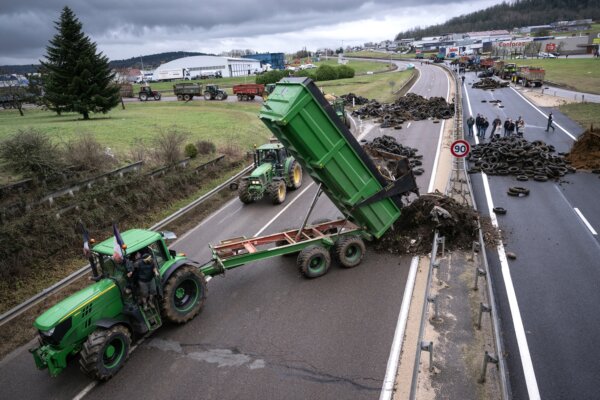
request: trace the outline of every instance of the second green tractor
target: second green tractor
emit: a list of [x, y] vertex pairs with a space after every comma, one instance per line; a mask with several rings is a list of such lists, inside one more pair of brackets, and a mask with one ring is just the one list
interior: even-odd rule
[[243, 177], [239, 184], [238, 192], [239, 198], [243, 203], [247, 204], [260, 200], [264, 197], [268, 197], [273, 204], [280, 204], [284, 202], [286, 198], [287, 191], [299, 188], [302, 184], [303, 171], [299, 163], [289, 154], [284, 146], [280, 142], [265, 144], [256, 148], [254, 154], [254, 168], [250, 175]]

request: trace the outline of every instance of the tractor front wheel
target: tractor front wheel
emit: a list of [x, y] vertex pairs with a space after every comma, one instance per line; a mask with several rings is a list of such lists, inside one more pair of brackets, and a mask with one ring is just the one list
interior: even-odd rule
[[161, 307], [164, 315], [169, 321], [176, 323], [184, 323], [194, 318], [200, 311], [206, 299], [206, 282], [203, 274], [197, 268], [185, 265], [176, 270], [164, 286], [164, 295], [162, 299]]
[[160, 93], [156, 93], [154, 96], [154, 98], [157, 102], [158, 101], [161, 99], [161, 95]]
[[295, 160], [293, 160], [290, 165], [288, 172], [288, 188], [291, 190], [295, 190], [299, 188], [302, 184], [303, 173], [302, 168], [299, 163]]
[[91, 378], [97, 380], [106, 381], [113, 377], [121, 368], [127, 360], [130, 351], [131, 339], [130, 333], [127, 328], [121, 325], [116, 325], [109, 329], [98, 329], [89, 335], [80, 352], [80, 369]]
[[238, 196], [240, 200], [241, 201], [245, 204], [249, 204], [253, 202], [254, 201], [248, 189], [249, 183], [247, 180], [242, 180], [239, 184], [238, 192]]
[[269, 185], [267, 190], [270, 198], [273, 204], [280, 204], [284, 202], [286, 197], [286, 192], [287, 192], [285, 183], [283, 180], [279, 180], [273, 182]]
[[309, 246], [302, 250], [298, 256], [297, 263], [300, 273], [307, 278], [315, 278], [326, 274], [329, 268], [331, 260], [329, 251], [323, 247], [319, 246]]

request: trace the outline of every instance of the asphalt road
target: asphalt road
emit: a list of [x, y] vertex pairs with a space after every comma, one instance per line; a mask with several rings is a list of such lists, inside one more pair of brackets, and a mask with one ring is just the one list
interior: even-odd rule
[[[504, 237], [503, 246], [488, 252], [488, 259], [495, 283], [505, 342], [513, 399], [589, 399], [598, 398], [597, 390], [600, 350], [595, 339], [600, 329], [600, 319], [595, 311], [600, 301], [600, 242], [591, 229], [600, 231], [600, 187], [597, 175], [579, 172], [567, 175], [558, 182], [518, 182], [511, 177], [471, 175], [476, 201], [483, 214], [490, 214], [490, 204], [506, 208], [508, 213], [497, 218]], [[491, 91], [470, 88], [470, 84], [475, 81], [473, 73], [468, 73], [465, 83], [469, 95], [464, 97], [465, 119], [470, 106], [473, 114], [482, 113], [491, 121], [498, 115], [501, 119], [523, 117], [526, 122], [525, 138], [529, 140], [543, 140], [555, 146], [557, 152], [568, 152], [574, 140], [583, 130], [556, 110], [536, 109], [512, 89], [508, 88]], [[510, 197], [505, 193], [510, 186], [525, 186], [531, 190], [530, 196], [522, 198]], [[545, 132], [547, 113], [553, 111], [555, 122], [567, 131]], [[503, 109], [481, 100], [502, 100]], [[506, 260], [504, 250], [516, 253], [516, 260]], [[576, 207], [589, 222], [589, 228], [577, 212]]]
[[[79, 372], [75, 362], [58, 378], [50, 378], [46, 371], [37, 371], [29, 354], [22, 348], [0, 363], [0, 397], [26, 399], [67, 399], [85, 393], [89, 399], [174, 398], [231, 399], [379, 399], [411, 259], [369, 252], [360, 267], [345, 271], [333, 265], [328, 274], [318, 279], [306, 280], [299, 275], [294, 258], [277, 258], [244, 266], [210, 281], [207, 303], [200, 315], [184, 326], [165, 326], [138, 346], [121, 372], [108, 383], [95, 386]], [[263, 202], [245, 206], [236, 199], [228, 203], [179, 240], [173, 247], [200, 261], [209, 257], [208, 244], [225, 238], [271, 232], [300, 225], [316, 189], [307, 178], [302, 187], [291, 194], [284, 204], [276, 206]], [[392, 134], [404, 143], [417, 147], [423, 155], [425, 173], [417, 178], [423, 193], [428, 187], [439, 140], [440, 124], [421, 122], [409, 124], [400, 131], [385, 132], [367, 123], [360, 125], [359, 138], [368, 140], [379, 134]], [[448, 81], [441, 69], [424, 65], [423, 74], [414, 87], [415, 92], [430, 96], [446, 96]], [[311, 220], [323, 217], [335, 218], [341, 214], [323, 195]]]

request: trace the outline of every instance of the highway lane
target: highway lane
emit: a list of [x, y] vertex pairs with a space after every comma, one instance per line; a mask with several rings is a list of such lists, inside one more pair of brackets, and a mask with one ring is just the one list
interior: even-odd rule
[[[594, 199], [600, 195], [597, 177], [586, 172], [566, 176], [558, 182], [517, 182], [512, 177], [488, 176], [490, 202], [509, 210], [506, 215], [498, 217], [499, 225], [504, 234], [504, 247], [487, 253], [496, 286], [505, 340], [513, 397], [519, 399], [532, 398], [555, 399], [596, 397], [597, 360], [600, 352], [594, 344], [595, 334], [600, 328], [600, 322], [589, 309], [600, 301], [600, 273], [597, 268], [600, 251], [598, 240], [574, 210], [577, 206], [584, 215], [589, 217], [590, 225], [599, 229], [600, 208]], [[523, 116], [526, 122], [525, 137], [529, 140], [543, 140], [555, 146], [558, 152], [568, 152], [575, 138], [582, 130], [556, 110], [535, 109], [512, 89], [502, 89], [491, 92], [468, 88], [468, 102], [465, 95], [465, 115], [470, 103], [473, 114], [480, 113], [487, 115], [490, 122], [497, 114], [502, 118]], [[472, 176], [475, 197], [480, 210], [485, 214], [489, 214], [485, 183], [481, 173]], [[567, 130], [568, 134], [557, 128], [555, 132], [545, 133], [546, 117], [540, 113], [553, 112], [556, 122]], [[512, 198], [505, 191], [516, 184], [530, 188], [531, 194], [524, 198]], [[480, 100], [500, 99], [505, 108], [494, 107]], [[503, 248], [516, 254], [517, 260], [506, 260]], [[467, 74], [466, 84], [474, 81], [473, 74]]]
[[[206, 398], [378, 398], [380, 392], [410, 262], [408, 257], [399, 258], [370, 252], [360, 267], [346, 271], [333, 265], [328, 275], [314, 280], [306, 280], [299, 275], [294, 258], [278, 258], [248, 265], [211, 280], [206, 305], [202, 313], [188, 324], [179, 327], [165, 326], [140, 345], [123, 369], [113, 380], [93, 388], [86, 398], [173, 398], [182, 395]], [[254, 234], [262, 230], [269, 233], [300, 224], [316, 188], [307, 178], [303, 187], [292, 193], [284, 205], [274, 206], [266, 202], [245, 206], [236, 200], [230, 202], [173, 246], [202, 262], [209, 256], [208, 244], [224, 238]], [[0, 385], [3, 398], [73, 398], [92, 382], [80, 374], [75, 362], [58, 378], [50, 378], [45, 371], [36, 371], [30, 356], [22, 349], [0, 365]], [[427, 163], [434, 157], [440, 125], [420, 123], [392, 133], [416, 144]], [[415, 87], [434, 87], [433, 81], [440, 85], [439, 94], [447, 92], [447, 80], [440, 71], [431, 69], [427, 82], [420, 80]], [[340, 216], [339, 212], [323, 195], [312, 219]], [[432, 169], [427, 167], [426, 173], [418, 177], [420, 187], [427, 187]], [[383, 132], [375, 128], [362, 132], [363, 138], [369, 139]], [[283, 211], [281, 215], [267, 226], [276, 215]]]

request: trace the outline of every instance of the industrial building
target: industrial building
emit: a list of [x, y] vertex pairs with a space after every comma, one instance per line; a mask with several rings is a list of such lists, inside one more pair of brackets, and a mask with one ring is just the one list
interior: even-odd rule
[[237, 58], [210, 56], [192, 56], [178, 59], [171, 61], [160, 66], [154, 71], [154, 80], [194, 79], [205, 77], [214, 76], [231, 77], [249, 75], [254, 74], [262, 70], [260, 61], [254, 59], [244, 58]]
[[267, 64], [271, 65], [271, 69], [276, 69], [281, 70], [285, 69], [285, 58], [284, 53], [262, 53], [260, 54], [256, 54], [241, 56], [244, 58], [250, 59], [259, 60], [264, 67]]

